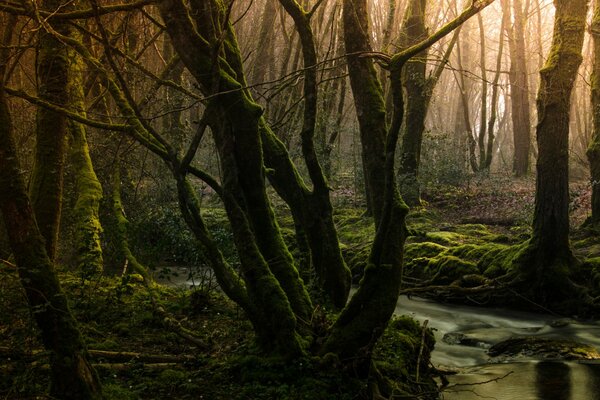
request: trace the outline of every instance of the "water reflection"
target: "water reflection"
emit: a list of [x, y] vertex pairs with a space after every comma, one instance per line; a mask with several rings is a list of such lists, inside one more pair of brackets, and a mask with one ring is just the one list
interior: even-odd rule
[[585, 364], [581, 366], [585, 369], [587, 377], [587, 381], [585, 385], [588, 395], [590, 400], [596, 400], [600, 399], [600, 365], [596, 364]]
[[569, 366], [560, 362], [543, 362], [543, 361], [536, 364], [535, 368], [537, 392], [539, 399], [550, 400], [571, 400], [571, 371]]

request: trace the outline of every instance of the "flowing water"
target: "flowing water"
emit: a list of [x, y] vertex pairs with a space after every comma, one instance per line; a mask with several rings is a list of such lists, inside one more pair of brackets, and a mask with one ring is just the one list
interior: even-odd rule
[[[490, 358], [486, 351], [492, 345], [514, 336], [535, 336], [547, 338], [573, 340], [591, 345], [600, 351], [600, 323], [582, 323], [547, 314], [530, 313], [499, 309], [442, 304], [422, 299], [401, 297], [397, 303], [396, 314], [410, 315], [421, 322], [428, 320], [428, 326], [434, 329], [436, 345], [432, 355], [432, 364], [440, 369], [456, 371], [455, 375], [448, 375], [449, 384], [442, 394], [444, 400], [478, 400], [485, 399], [508, 400], [600, 400], [600, 362], [568, 362], [521, 358], [517, 361], [501, 362]], [[189, 279], [187, 268], [173, 268], [171, 272], [179, 272], [164, 283], [171, 286], [191, 286], [199, 283]], [[443, 340], [445, 334], [466, 335], [471, 339], [468, 346], [459, 344], [456, 340]]]
[[[427, 320], [436, 337], [436, 347], [432, 355], [432, 364], [438, 368], [455, 370], [458, 374], [447, 376], [450, 383], [442, 395], [445, 400], [495, 399], [502, 400], [600, 400], [600, 362], [576, 362], [550, 361], [520, 358], [518, 362], [492, 362], [486, 351], [491, 345], [514, 336], [537, 336], [546, 338], [571, 340], [592, 345], [600, 350], [600, 324], [560, 320], [556, 316], [496, 309], [440, 304], [421, 299], [401, 297], [395, 313], [410, 315], [421, 321]], [[467, 334], [471, 340], [468, 346], [457, 344], [452, 340], [442, 340], [445, 334]]]

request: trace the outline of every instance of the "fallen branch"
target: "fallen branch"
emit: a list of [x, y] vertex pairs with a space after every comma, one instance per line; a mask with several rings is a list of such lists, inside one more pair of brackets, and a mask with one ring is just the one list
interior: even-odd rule
[[120, 371], [127, 370], [133, 368], [138, 368], [142, 367], [145, 369], [171, 369], [180, 365], [181, 364], [175, 363], [146, 363], [142, 364], [128, 363], [95, 363], [91, 365], [96, 369], [103, 369], [113, 371]]
[[91, 349], [87, 351], [93, 359], [103, 358], [102, 359], [117, 361], [133, 361], [145, 363], [182, 363], [196, 360], [195, 357], [187, 355], [171, 355], [147, 354], [132, 352], [107, 351], [103, 350], [95, 350]]

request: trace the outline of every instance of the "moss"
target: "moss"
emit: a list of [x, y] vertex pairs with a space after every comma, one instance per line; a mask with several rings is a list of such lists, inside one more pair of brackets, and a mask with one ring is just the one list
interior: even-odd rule
[[465, 235], [458, 233], [454, 232], [442, 231], [438, 231], [434, 232], [429, 232], [425, 234], [425, 238], [430, 241], [436, 243], [447, 246], [452, 245], [460, 245], [465, 239]]
[[520, 357], [530, 358], [533, 356], [548, 359], [573, 360], [594, 360], [600, 358], [600, 353], [592, 346], [578, 342], [562, 339], [552, 339], [532, 336], [534, 337], [517, 337], [511, 338], [496, 344], [488, 350], [488, 354], [493, 357], [500, 357], [513, 359]]
[[483, 255], [478, 264], [483, 274], [489, 278], [496, 278], [505, 274], [512, 270], [515, 266], [515, 263], [518, 259], [524, 250], [526, 245], [523, 244], [509, 246], [499, 245], [491, 247], [487, 253]]
[[[435, 341], [432, 330], [427, 327], [423, 333], [423, 328], [419, 322], [408, 316], [392, 317], [380, 340], [374, 349], [373, 356], [377, 367], [385, 376], [391, 378], [388, 382], [395, 394], [399, 391], [411, 393], [419, 392], [425, 386], [432, 390], [435, 386], [429, 372], [429, 365], [430, 357], [435, 345]], [[417, 367], [419, 371], [419, 382], [423, 387], [416, 383]]]
[[103, 387], [103, 394], [104, 398], [111, 400], [136, 400], [140, 397], [136, 393], [127, 388], [125, 388], [115, 384], [104, 384]]
[[434, 257], [447, 250], [448, 248], [439, 244], [431, 242], [421, 242], [419, 243], [411, 243], [406, 245], [404, 254], [405, 260], [411, 260], [417, 258], [424, 258], [422, 257], [430, 258]]
[[476, 264], [472, 262], [466, 261], [457, 257], [449, 255], [441, 255], [441, 256], [431, 259], [426, 268], [430, 275], [434, 276], [434, 282], [440, 284], [449, 284], [461, 278], [466, 275], [478, 274], [479, 272]]

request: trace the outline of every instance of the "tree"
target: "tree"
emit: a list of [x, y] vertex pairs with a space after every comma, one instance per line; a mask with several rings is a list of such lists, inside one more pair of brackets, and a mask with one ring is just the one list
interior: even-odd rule
[[[61, 113], [41, 107], [38, 111], [36, 122], [36, 143], [35, 162], [30, 185], [30, 195], [40, 229], [45, 240], [47, 253], [51, 260], [55, 260], [63, 197], [63, 179], [67, 140], [67, 117]], [[70, 27], [67, 22], [58, 20], [48, 23], [47, 30], [41, 30], [39, 40], [36, 64], [39, 87], [39, 99], [55, 104], [64, 106], [68, 103], [69, 59], [69, 49], [52, 34], [54, 30], [64, 35], [69, 35]], [[65, 5], [65, 0], [44, 0], [41, 8], [45, 11], [53, 11]]]
[[581, 52], [584, 38], [587, 9], [587, 0], [554, 0], [556, 10], [552, 45], [544, 66], [540, 72], [541, 82], [537, 98], [538, 122], [536, 133], [539, 153], [536, 167], [537, 173], [535, 206], [532, 237], [518, 259], [524, 284], [523, 292], [530, 295], [533, 299], [548, 304], [559, 304], [563, 300], [571, 298], [576, 291], [568, 279], [574, 260], [569, 243], [569, 229], [568, 144], [571, 100], [571, 94], [579, 66], [582, 60]]
[[[56, 398], [68, 400], [85, 399], [102, 399], [101, 388], [96, 373], [88, 361], [86, 348], [59, 282], [52, 262], [47, 253], [43, 238], [38, 227], [32, 206], [26, 191], [22, 170], [19, 164], [13, 132], [11, 117], [5, 95], [4, 86], [9, 46], [4, 46], [0, 58], [0, 126], [0, 185], [3, 189], [0, 193], [0, 206], [20, 280], [26, 294], [30, 309], [40, 330], [44, 346], [50, 353], [51, 382], [50, 395]], [[11, 30], [16, 25], [8, 24], [4, 33], [3, 43], [10, 43]]]
[[[509, 76], [511, 93], [511, 111], [513, 127], [514, 156], [513, 157], [513, 171], [516, 176], [522, 176], [527, 174], [529, 170], [530, 140], [531, 121], [530, 120], [529, 95], [529, 86], [527, 74], [527, 70], [525, 46], [525, 35], [524, 31], [525, 19], [523, 8], [521, 0], [512, 0], [514, 22], [513, 26], [509, 23], [505, 25], [508, 36], [511, 64]], [[510, 16], [510, 0], [502, 0], [503, 12]]]
[[591, 214], [591, 223], [597, 225], [600, 220], [600, 1], [595, 0], [593, 16], [591, 28], [591, 33], [593, 42], [594, 54], [591, 79], [591, 96], [593, 123], [593, 130], [592, 139], [587, 150], [587, 155], [590, 166], [592, 191]]
[[[425, 125], [425, 121], [433, 93], [451, 54], [458, 40], [460, 28], [455, 31], [449, 42], [443, 56], [438, 65], [430, 76], [426, 76], [426, 59], [428, 55], [427, 49], [421, 54], [409, 61], [402, 77], [406, 95], [406, 114], [401, 139], [401, 153], [399, 159], [398, 176], [401, 194], [406, 203], [410, 206], [420, 205], [420, 185], [418, 181], [421, 150]], [[427, 2], [420, 0], [414, 0], [407, 6], [401, 30], [400, 41], [401, 47], [406, 48], [416, 44], [427, 36], [428, 30], [425, 24], [425, 14]]]

